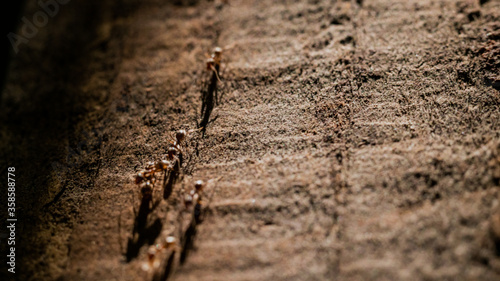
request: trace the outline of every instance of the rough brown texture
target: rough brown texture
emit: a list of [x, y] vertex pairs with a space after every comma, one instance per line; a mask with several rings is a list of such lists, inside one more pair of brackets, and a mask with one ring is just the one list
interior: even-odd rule
[[[207, 187], [213, 195], [204, 220], [197, 228], [192, 248], [181, 266], [176, 260], [173, 280], [498, 280], [500, 276], [499, 224], [500, 140], [499, 45], [500, 1], [399, 1], [377, 0], [355, 1], [158, 1], [92, 1], [69, 3], [14, 59], [0, 105], [2, 168], [15, 165], [19, 179], [17, 193], [19, 220], [18, 238], [19, 280], [149, 280], [152, 276], [142, 270], [147, 248], [170, 234], [179, 234], [179, 194], [197, 179], [212, 180]], [[209, 76], [204, 64], [205, 54], [218, 45], [225, 47], [219, 92], [223, 99], [213, 112], [204, 137], [197, 132], [189, 135], [182, 175], [168, 200], [158, 198], [141, 231], [136, 231], [140, 201], [132, 176], [149, 161], [161, 159], [175, 129], [195, 129], [201, 109], [200, 91]], [[33, 14], [38, 7], [28, 5], [26, 14]]]

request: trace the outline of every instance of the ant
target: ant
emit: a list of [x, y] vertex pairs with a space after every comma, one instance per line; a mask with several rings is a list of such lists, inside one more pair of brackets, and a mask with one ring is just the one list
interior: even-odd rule
[[160, 261], [157, 257], [158, 251], [155, 245], [148, 247], [147, 255], [148, 259], [147, 263], [144, 263], [142, 267], [143, 270], [149, 272], [155, 271], [160, 265]]
[[195, 185], [195, 189], [197, 193], [202, 192], [204, 188], [205, 185], [203, 180], [198, 180], [197, 182], [196, 180], [194, 187]]
[[185, 139], [187, 135], [187, 134], [186, 130], [182, 129], [176, 132], [176, 143], [177, 145], [181, 145], [181, 144]]
[[222, 83], [219, 76], [219, 70], [221, 63], [222, 59], [222, 55], [223, 49], [219, 47], [215, 47], [211, 56], [208, 58], [206, 60], [207, 71], [208, 71], [212, 70], [216, 76], [218, 81]]
[[184, 195], [184, 206], [186, 211], [192, 212], [193, 217], [196, 224], [198, 224], [202, 221], [201, 217], [202, 200], [201, 192], [203, 192], [204, 184], [203, 180], [199, 180], [195, 182], [194, 186], [195, 188], [193, 189], [188, 193]]
[[[202, 201], [202, 195], [204, 198], [206, 194], [205, 189], [206, 183], [202, 180], [197, 180], [194, 185], [195, 189], [191, 192], [195, 194], [194, 199], [196, 199], [195, 203], [196, 201], [194, 212], [194, 216], [196, 223], [200, 223], [203, 219], [202, 214], [202, 208], [205, 204], [203, 199]], [[212, 188], [211, 193], [208, 195], [206, 197], [208, 201], [208, 204], [206, 204], [205, 208], [208, 207], [215, 192], [215, 188]], [[207, 184], [210, 184], [214, 182], [218, 182], [222, 177], [217, 177], [219, 178], [209, 180]]]
[[176, 150], [176, 155], [179, 160], [179, 166], [182, 167], [183, 161], [183, 153], [182, 144], [186, 138], [187, 137], [187, 133], [186, 130], [181, 130], [177, 131], [175, 136], [176, 140], [173, 142], [171, 142], [169, 149], [170, 151], [170, 148], [175, 148]]
[[145, 169], [137, 173], [135, 177], [135, 182], [140, 188], [140, 192], [142, 196], [143, 201], [147, 202], [148, 201], [152, 201], [153, 196], [154, 186], [157, 180], [156, 173], [159, 172], [164, 172], [163, 180], [165, 180], [166, 176], [166, 172], [172, 169], [172, 165], [166, 160], [163, 160], [155, 162], [147, 162]]
[[155, 174], [161, 166], [158, 166], [156, 162], [148, 162], [146, 165], [145, 169], [138, 172], [136, 176], [135, 177], [135, 182], [138, 186], [142, 183], [149, 183], [152, 187], [155, 184], [157, 179]]
[[148, 201], [152, 199], [152, 195], [154, 186], [156, 179], [154, 175], [154, 172], [150, 170], [146, 170], [138, 173], [135, 178], [135, 183], [140, 186], [140, 191], [142, 195], [143, 200], [147, 200]]
[[[178, 176], [180, 171], [180, 160], [177, 156], [178, 152], [177, 148], [173, 147], [169, 147], [168, 149], [167, 160], [171, 162], [169, 163], [168, 164], [168, 170], [170, 171], [168, 177], [166, 181], [165, 180], [163, 185], [164, 189], [164, 193], [163, 195], [164, 199], [167, 199], [170, 195], [173, 189], [173, 187], [174, 183]], [[165, 175], [166, 177], [166, 173], [165, 171]]]
[[152, 184], [153, 184], [156, 182], [156, 178], [154, 174], [154, 170], [150, 169], [145, 169], [147, 170], [140, 171], [135, 177], [135, 183], [139, 185], [140, 184], [144, 182], [148, 182]]
[[175, 147], [180, 146], [186, 141], [188, 136], [192, 133], [197, 132], [195, 131], [200, 131], [200, 129], [194, 129], [186, 131], [187, 130], [182, 129], [180, 130], [178, 130], [175, 134], [175, 141], [171, 141], [170, 139], [170, 143]]
[[217, 88], [217, 82], [221, 82], [220, 77], [220, 69], [222, 58], [222, 48], [216, 47], [213, 51], [212, 55], [206, 60], [206, 69], [213, 72], [211, 78], [206, 82], [202, 89], [202, 103], [201, 116], [202, 120], [199, 125], [200, 128], [203, 128], [203, 133], [210, 120], [210, 116], [215, 105], [219, 105], [219, 100]]
[[170, 164], [171, 170], [177, 173], [180, 169], [180, 160], [177, 155], [178, 155], [179, 151], [176, 147], [172, 147], [172, 146], [168, 148], [167, 157], [167, 158], [170, 162]]
[[200, 131], [202, 128], [198, 129], [195, 129], [187, 131], [183, 129], [179, 130], [175, 133], [175, 141], [170, 141], [169, 148], [172, 147], [176, 149], [177, 151], [177, 156], [179, 159], [179, 165], [181, 168], [184, 162], [184, 156], [183, 158], [185, 144], [188, 137], [191, 133], [198, 131]]
[[185, 195], [184, 199], [185, 207], [188, 209], [193, 203], [196, 204], [197, 204], [198, 201], [201, 200], [201, 194], [200, 194], [203, 190], [204, 186], [204, 182], [201, 180], [197, 180], [194, 185], [195, 189], [193, 189], [188, 193]]
[[211, 70], [215, 71], [215, 66], [220, 66], [222, 59], [222, 55], [223, 49], [220, 47], [215, 47], [211, 55], [207, 58], [206, 62], [207, 66], [207, 70]]
[[170, 249], [174, 254], [180, 248], [177, 239], [173, 236], [167, 236], [161, 244], [153, 245], [148, 248], [147, 253], [147, 262], [143, 264], [142, 269], [145, 271], [151, 272], [156, 270], [159, 268], [161, 261], [159, 257], [161, 254]]
[[201, 180], [197, 180], [194, 184], [194, 189], [190, 191], [191, 197], [192, 195], [194, 200], [196, 194], [197, 197], [195, 198], [201, 198], [201, 192], [202, 194], [204, 187], [205, 189], [205, 182], [204, 182]]
[[215, 47], [213, 52], [212, 56], [214, 60], [217, 65], [220, 65], [220, 61], [221, 63], [223, 49], [219, 47]]
[[166, 160], [159, 160], [161, 161], [154, 162], [154, 172], [163, 172], [163, 180], [165, 180], [167, 171], [171, 170], [172, 168], [170, 163]]
[[[219, 67], [221, 66], [222, 60], [222, 54], [225, 50], [229, 50], [233, 48], [235, 45], [235, 43], [232, 44], [223, 48], [219, 47], [218, 46], [214, 48], [212, 54], [208, 56], [207, 57], [206, 62], [207, 70], [210, 71], [210, 70], [214, 71], [217, 76], [219, 75]], [[218, 80], [220, 82], [221, 82], [219, 78]]]
[[176, 252], [179, 246], [178, 245], [177, 239], [173, 236], [167, 236], [165, 239], [164, 243], [163, 241], [162, 249], [168, 249], [173, 251]]
[[202, 222], [202, 218], [201, 217], [202, 213], [201, 209], [203, 205], [201, 193], [202, 193], [204, 188], [205, 184], [202, 180], [197, 180], [194, 185], [195, 189], [190, 192], [194, 193], [193, 198], [195, 200], [194, 217], [195, 220], [197, 224]]

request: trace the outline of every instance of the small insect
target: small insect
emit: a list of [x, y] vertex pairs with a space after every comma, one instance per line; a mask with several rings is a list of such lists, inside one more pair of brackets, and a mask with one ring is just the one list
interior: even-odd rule
[[182, 166], [183, 160], [183, 155], [184, 149], [183, 151], [182, 144], [185, 139], [186, 139], [187, 133], [185, 130], [179, 130], [176, 134], [176, 141], [172, 143], [171, 143], [170, 147], [176, 149], [176, 154], [179, 160], [179, 165]]
[[202, 119], [198, 125], [198, 127], [202, 129], [204, 135], [206, 128], [210, 121], [210, 116], [215, 106], [219, 104], [221, 96], [219, 98], [218, 89], [218, 82], [222, 83], [220, 76], [220, 72], [222, 60], [222, 55], [223, 49], [219, 47], [215, 47], [211, 55], [206, 59], [206, 67], [207, 71], [214, 72], [207, 77], [203, 83], [201, 94], [202, 105], [201, 112], [201, 119]]
[[177, 239], [173, 236], [167, 236], [162, 246], [164, 250], [165, 249], [169, 249], [175, 251], [177, 250], [178, 246]]
[[190, 134], [195, 132], [200, 131], [200, 129], [196, 129], [188, 130], [180, 129], [182, 130], [178, 130], [175, 134], [175, 141], [171, 141], [170, 140], [171, 146], [175, 147], [179, 149], [182, 145], [183, 146], [187, 138]]
[[170, 196], [173, 189], [173, 186], [175, 182], [179, 176], [180, 170], [180, 159], [177, 157], [178, 151], [175, 147], [169, 147], [168, 150], [167, 159], [169, 162], [168, 166], [169, 164], [168, 171], [169, 169], [168, 177], [165, 171], [165, 173], [163, 185], [163, 198], [166, 199]]
[[213, 52], [212, 57], [214, 61], [215, 64], [220, 65], [222, 58], [222, 53], [223, 49], [219, 47], [215, 47]]
[[177, 155], [178, 151], [175, 147], [172, 146], [168, 148], [167, 153], [167, 157], [168, 161], [173, 161], [177, 159]]
[[215, 68], [220, 66], [222, 62], [222, 53], [235, 47], [235, 43], [232, 44], [227, 46], [223, 48], [222, 48], [218, 46], [214, 48], [211, 55], [206, 54], [207, 57], [206, 62], [207, 66], [207, 70], [212, 70], [216, 72], [218, 74], [218, 70], [216, 71]]
[[163, 181], [165, 182], [167, 176], [167, 172], [171, 170], [172, 170], [172, 166], [170, 162], [166, 160], [159, 160], [161, 161], [156, 161], [154, 164], [154, 170], [156, 173], [160, 173], [163, 172]]
[[145, 170], [138, 172], [136, 176], [135, 177], [135, 183], [139, 185], [140, 184], [144, 182], [149, 182], [153, 184], [155, 183], [156, 179], [155, 175], [153, 170]]
[[170, 164], [171, 166], [173, 171], [178, 172], [180, 168], [180, 160], [178, 156], [177, 156], [179, 153], [178, 149], [174, 147], [169, 147], [168, 150], [167, 159], [172, 162]]
[[177, 145], [181, 145], [182, 143], [186, 138], [188, 133], [187, 134], [186, 130], [180, 129], [182, 130], [177, 131], [176, 136], [176, 143]]
[[218, 81], [222, 83], [219, 74], [219, 70], [222, 60], [222, 55], [223, 49], [219, 47], [215, 47], [212, 53], [206, 60], [206, 70], [209, 71], [213, 71]]
[[206, 59], [206, 70], [208, 71], [212, 70], [215, 71], [215, 61], [213, 57], [211, 57]]
[[189, 192], [189, 197], [192, 198], [192, 204], [194, 204], [193, 215], [194, 220], [196, 224], [200, 223], [202, 220], [202, 205], [203, 207], [202, 198], [202, 194], [204, 186], [204, 182], [201, 180], [199, 180], [195, 182], [194, 187], [196, 187]]
[[194, 185], [195, 187], [196, 192], [199, 193], [203, 191], [204, 187], [205, 184], [204, 184], [203, 180], [199, 180], [197, 181], [196, 181]]
[[142, 265], [142, 269], [145, 271], [150, 272], [155, 270], [160, 266], [160, 262], [157, 258], [157, 255], [158, 251], [156, 248], [156, 246], [151, 246], [148, 248], [147, 255], [148, 260]]
[[143, 172], [139, 172], [135, 177], [135, 183], [137, 184], [141, 184], [145, 179], [144, 174], [143, 176]]

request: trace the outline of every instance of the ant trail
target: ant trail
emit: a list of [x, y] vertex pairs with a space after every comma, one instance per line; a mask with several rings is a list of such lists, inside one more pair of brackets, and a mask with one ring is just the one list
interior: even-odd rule
[[[206, 68], [211, 74], [202, 87], [201, 94], [202, 106], [200, 114], [201, 121], [195, 116], [198, 129], [194, 130], [178, 130], [175, 135], [175, 140], [168, 138], [167, 160], [156, 161], [148, 163], [145, 169], [138, 172], [135, 178], [135, 182], [141, 190], [141, 205], [137, 214], [132, 237], [128, 242], [127, 261], [138, 256], [140, 248], [147, 243], [154, 244], [162, 229], [162, 223], [158, 217], [152, 225], [147, 218], [162, 201], [168, 199], [174, 192], [178, 198], [177, 211], [177, 226], [173, 231], [179, 240], [178, 244], [175, 236], [169, 236], [162, 243], [149, 247], [147, 254], [148, 260], [143, 265], [143, 270], [147, 271], [150, 280], [167, 280], [172, 273], [175, 262], [176, 253], [179, 253], [179, 263], [184, 264], [190, 250], [194, 248], [194, 241], [197, 231], [197, 225], [203, 222], [204, 217], [216, 191], [215, 187], [208, 193], [203, 191], [205, 185], [204, 181], [195, 181], [194, 188], [186, 192], [184, 186], [185, 172], [192, 173], [194, 160], [188, 152], [192, 152], [186, 140], [188, 134], [200, 130], [204, 136], [208, 124], [216, 120], [218, 116], [210, 119], [215, 106], [219, 105], [222, 95], [219, 97], [219, 83], [223, 83], [221, 79], [221, 72], [222, 48], [216, 47], [207, 62]], [[154, 189], [158, 180], [163, 193], [163, 198], [156, 200], [157, 189]], [[197, 158], [199, 156], [199, 140], [193, 144]], [[182, 183], [182, 188], [174, 191], [174, 187], [178, 182]], [[222, 177], [207, 182], [219, 181]]]

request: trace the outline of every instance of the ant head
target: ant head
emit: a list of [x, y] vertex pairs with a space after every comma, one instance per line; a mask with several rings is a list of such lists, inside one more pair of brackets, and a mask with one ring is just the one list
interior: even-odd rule
[[212, 70], [213, 66], [214, 68], [215, 61], [213, 57], [209, 58], [206, 61], [207, 70]]
[[177, 143], [180, 144], [185, 138], [187, 134], [188, 133], [184, 130], [179, 130], [176, 134]]
[[196, 181], [194, 186], [195, 186], [196, 191], [202, 191], [204, 186], [204, 182], [201, 180], [197, 180], [199, 181]]
[[176, 238], [173, 236], [168, 236], [165, 238], [164, 247], [165, 248], [170, 248], [176, 245], [177, 243]]
[[223, 48], [217, 47], [215, 48], [214, 49], [214, 53], [213, 51], [212, 58], [214, 59], [214, 63], [218, 65], [221, 63], [222, 49]]
[[157, 251], [155, 246], [150, 246], [147, 252], [148, 258], [150, 261], [154, 259], [155, 256]]
[[214, 52], [215, 56], [219, 56], [221, 55], [223, 50], [222, 49], [221, 47], [215, 47], [213, 51], [213, 54]]

